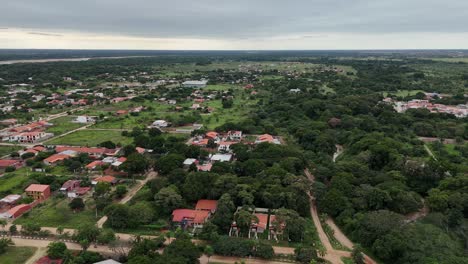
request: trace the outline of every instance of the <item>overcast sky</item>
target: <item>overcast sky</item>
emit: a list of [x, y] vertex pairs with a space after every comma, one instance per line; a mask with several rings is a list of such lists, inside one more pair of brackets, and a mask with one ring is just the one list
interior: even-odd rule
[[89, 49], [295, 49], [397, 49], [468, 48], [468, 0], [258, 0], [92, 0], [0, 0], [0, 48], [50, 48]]

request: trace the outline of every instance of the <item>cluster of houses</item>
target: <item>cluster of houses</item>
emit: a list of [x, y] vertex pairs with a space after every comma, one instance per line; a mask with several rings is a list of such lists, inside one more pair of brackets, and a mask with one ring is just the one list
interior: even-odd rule
[[0, 218], [9, 219], [15, 219], [29, 211], [38, 204], [46, 200], [50, 197], [51, 193], [50, 186], [41, 184], [30, 184], [25, 190], [25, 195], [32, 198], [34, 202], [28, 203], [20, 203], [23, 197], [22, 195], [14, 194], [8, 195], [0, 200]]
[[254, 142], [243, 142], [245, 137], [241, 131], [229, 131], [226, 133], [219, 133], [214, 131], [210, 131], [202, 135], [196, 136], [191, 139], [191, 144], [197, 146], [207, 149], [215, 153], [209, 155], [208, 160], [205, 161], [189, 158], [184, 161], [184, 166], [189, 167], [195, 164], [198, 171], [210, 171], [215, 162], [229, 162], [233, 161], [234, 157], [231, 147], [236, 144], [242, 143], [249, 144], [271, 143], [272, 144], [281, 144], [279, 138], [268, 134], [258, 135]]
[[172, 224], [176, 227], [180, 227], [185, 230], [195, 233], [197, 229], [202, 229], [204, 225], [216, 211], [217, 207], [217, 200], [199, 200], [196, 205], [194, 209], [175, 209], [172, 213]]
[[[54, 125], [46, 121], [37, 121], [24, 125], [14, 126], [2, 131], [0, 135], [2, 137], [2, 141], [24, 143], [35, 143], [52, 137], [55, 135], [52, 133], [47, 133], [46, 130], [49, 127]], [[17, 123], [10, 119], [11, 120], [2, 120], [6, 123]]]
[[[285, 225], [281, 223], [278, 224], [276, 221], [276, 215], [272, 214], [269, 209], [263, 208], [253, 208], [252, 211], [253, 219], [249, 228], [248, 234], [248, 238], [253, 238], [258, 239], [258, 235], [267, 232], [267, 238], [270, 240], [278, 240], [278, 235], [282, 235]], [[229, 232], [229, 236], [239, 236], [240, 230], [236, 222], [237, 221], [233, 221], [230, 228]], [[237, 210], [238, 211], [243, 207], [238, 207]]]
[[426, 109], [433, 113], [442, 113], [451, 114], [459, 118], [463, 118], [468, 116], [468, 104], [462, 104], [455, 106], [440, 104], [436, 104], [432, 103], [428, 100], [413, 99], [413, 100], [406, 102], [399, 101], [395, 101], [391, 98], [386, 98], [382, 100], [387, 103], [391, 103], [396, 111], [400, 113], [408, 110], [409, 109]]

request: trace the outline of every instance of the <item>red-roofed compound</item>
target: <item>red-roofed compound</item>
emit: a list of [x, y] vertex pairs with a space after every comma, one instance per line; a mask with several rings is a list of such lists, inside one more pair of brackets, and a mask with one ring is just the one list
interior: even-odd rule
[[202, 228], [204, 223], [207, 221], [210, 215], [210, 211], [195, 210], [189, 209], [177, 209], [173, 211], [172, 216], [173, 216], [172, 221], [175, 225], [181, 226], [183, 228], [191, 227], [198, 228]]
[[31, 197], [35, 200], [43, 201], [44, 200], [48, 199], [50, 196], [50, 186], [48, 185], [36, 184], [32, 184], [25, 190], [27, 195]]
[[217, 207], [217, 200], [199, 200], [196, 205], [195, 209], [198, 210], [211, 211], [209, 212], [213, 213], [216, 211]]
[[59, 153], [64, 151], [71, 150], [80, 153], [86, 153], [92, 157], [97, 158], [99, 158], [105, 155], [108, 156], [113, 156], [120, 150], [116, 149], [99, 148], [95, 147], [88, 147], [68, 146], [56, 146], [55, 150]]

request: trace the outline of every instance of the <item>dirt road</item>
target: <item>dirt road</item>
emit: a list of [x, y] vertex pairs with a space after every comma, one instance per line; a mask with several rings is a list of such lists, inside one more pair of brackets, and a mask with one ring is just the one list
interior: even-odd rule
[[[158, 176], [157, 172], [153, 171], [151, 171], [147, 174], [145, 179], [137, 182], [136, 186], [133, 187], [126, 195], [126, 196], [119, 201], [120, 204], [124, 204], [131, 200], [137, 193], [148, 181], [153, 179], [157, 177]], [[104, 224], [107, 220], [107, 216], [103, 216], [102, 218], [97, 221], [97, 227], [102, 228]]]

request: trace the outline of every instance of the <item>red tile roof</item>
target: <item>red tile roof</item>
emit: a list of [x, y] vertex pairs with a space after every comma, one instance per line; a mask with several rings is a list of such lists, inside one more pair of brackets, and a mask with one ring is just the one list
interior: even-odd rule
[[98, 160], [96, 161], [94, 161], [90, 163], [87, 165], [86, 166], [87, 169], [93, 169], [98, 166], [100, 166], [104, 164], [102, 161]]
[[0, 167], [6, 167], [13, 166], [21, 162], [22, 161], [16, 160], [15, 160], [4, 159], [0, 160]]
[[266, 229], [268, 222], [268, 216], [267, 214], [257, 213], [255, 215], [258, 219], [259, 221], [253, 224], [264, 229]]
[[22, 214], [23, 213], [31, 209], [31, 205], [29, 204], [21, 204], [14, 207], [9, 210], [8, 210], [7, 214], [14, 218], [16, 218]]
[[64, 160], [70, 158], [71, 158], [71, 156], [64, 154], [53, 154], [53, 155], [45, 159], [44, 160], [44, 161], [49, 163], [53, 163]]
[[181, 222], [184, 220], [190, 221], [194, 223], [195, 224], [201, 224], [205, 222], [206, 222], [210, 213], [209, 211], [201, 211], [189, 209], [177, 209], [173, 211], [172, 216], [173, 216], [172, 221], [175, 222]]
[[99, 182], [106, 182], [111, 183], [115, 182], [116, 178], [112, 176], [101, 176], [103, 177], [99, 177], [95, 179], [94, 180], [94, 181]]
[[205, 210], [212, 211], [216, 210], [217, 206], [217, 200], [199, 200], [196, 205], [195, 209], [198, 210]]
[[206, 135], [206, 137], [209, 137], [214, 139], [215, 138], [218, 136], [218, 133], [213, 131], [209, 132], [207, 132]]
[[33, 184], [29, 185], [25, 191], [28, 192], [43, 192], [47, 190], [49, 187], [50, 189], [49, 185], [36, 184]]

